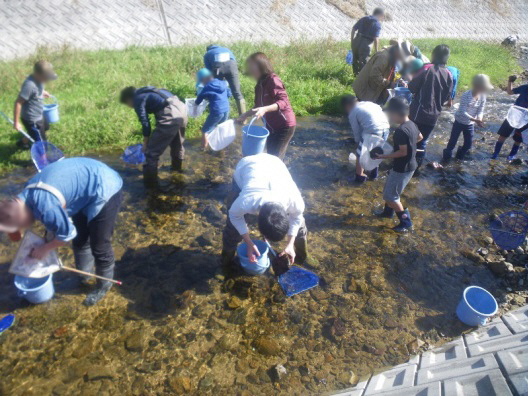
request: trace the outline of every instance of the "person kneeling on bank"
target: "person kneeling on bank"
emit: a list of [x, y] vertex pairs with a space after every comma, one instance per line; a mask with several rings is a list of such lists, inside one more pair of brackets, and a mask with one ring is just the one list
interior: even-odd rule
[[[99, 161], [87, 158], [68, 158], [51, 164], [29, 180], [24, 190], [17, 196], [0, 201], [0, 231], [15, 235], [19, 230], [31, 227], [36, 220], [42, 222], [48, 232], [53, 233], [53, 240], [33, 249], [31, 256], [36, 259], [43, 259], [53, 250], [72, 242], [76, 267], [80, 270], [93, 273], [103, 277], [113, 279], [115, 260], [112, 245], [112, 237], [115, 224], [122, 200], [122, 180], [118, 173]], [[90, 306], [95, 304], [103, 298], [112, 286], [112, 282], [98, 279], [96, 289], [88, 294], [83, 304]], [[83, 278], [85, 283], [90, 278]]]
[[[187, 107], [178, 97], [167, 90], [149, 86], [137, 89], [131, 86], [122, 90], [120, 96], [120, 102], [134, 109], [140, 121], [144, 138], [143, 149], [147, 158], [143, 168], [144, 180], [146, 187], [155, 187], [157, 183], [158, 167], [159, 159], [169, 145], [171, 150], [172, 168], [176, 171], [181, 171], [185, 152], [184, 148], [185, 132], [188, 121]], [[148, 114], [155, 114], [156, 124], [155, 130], [151, 134], [151, 126]]]
[[404, 232], [412, 229], [412, 223], [409, 210], [404, 208], [400, 201], [400, 197], [413, 175], [417, 168], [416, 153], [417, 143], [423, 138], [415, 123], [409, 120], [409, 104], [404, 98], [396, 97], [389, 100], [386, 110], [391, 125], [397, 126], [393, 136], [394, 148], [394, 152], [390, 154], [377, 155], [377, 159], [394, 158], [393, 167], [389, 174], [384, 187], [383, 196], [385, 203], [384, 211], [377, 216], [392, 219], [395, 211], [401, 223], [392, 229], [399, 232]]
[[246, 157], [238, 163], [234, 174], [232, 190], [227, 198], [228, 216], [227, 223], [223, 233], [222, 265], [227, 266], [232, 262], [235, 256], [237, 246], [243, 239], [247, 245], [247, 256], [251, 262], [256, 262], [261, 253], [252, 241], [245, 218], [246, 215], [258, 215], [258, 228], [264, 238], [271, 242], [278, 242], [286, 238], [287, 242], [286, 246], [280, 256], [288, 255], [291, 263], [295, 262], [313, 265], [314, 261], [308, 256], [307, 247], [307, 230], [303, 214], [305, 207], [303, 199], [285, 164], [278, 157], [265, 153]]

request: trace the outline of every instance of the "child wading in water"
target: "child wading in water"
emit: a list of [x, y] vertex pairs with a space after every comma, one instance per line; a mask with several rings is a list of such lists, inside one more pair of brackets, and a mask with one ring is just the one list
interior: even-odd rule
[[[499, 137], [496, 143], [494, 152], [491, 159], [497, 159], [505, 140], [515, 131], [513, 138], [514, 140], [514, 144], [508, 157], [509, 162], [514, 159], [519, 149], [520, 145], [523, 141], [522, 132], [528, 129], [528, 124], [519, 129], [513, 128], [506, 118], [498, 131]], [[525, 108], [528, 108], [528, 84], [522, 85], [516, 88], [513, 88], [513, 84], [516, 80], [518, 76], [510, 76], [508, 81], [507, 92], [510, 95], [518, 94], [519, 95], [514, 105]]]
[[472, 85], [472, 89], [465, 92], [461, 97], [459, 107], [455, 114], [455, 120], [452, 129], [450, 138], [447, 147], [443, 152], [443, 161], [450, 161], [453, 152], [461, 133], [463, 134], [464, 144], [458, 148], [456, 155], [456, 159], [462, 160], [472, 146], [475, 124], [480, 127], [484, 127], [483, 118], [486, 101], [486, 93], [493, 88], [487, 75], [479, 74], [473, 77]]
[[380, 217], [387, 218], [392, 218], [395, 211], [401, 223], [392, 229], [398, 232], [404, 232], [412, 229], [412, 223], [409, 210], [404, 208], [400, 201], [400, 196], [413, 175], [418, 166], [416, 159], [416, 152], [417, 144], [423, 138], [418, 128], [415, 123], [409, 120], [409, 105], [407, 101], [400, 97], [396, 97], [389, 100], [386, 110], [391, 125], [398, 125], [393, 137], [394, 145], [394, 152], [390, 154], [377, 155], [377, 159], [386, 158], [394, 158], [393, 167], [389, 174], [384, 187], [383, 196], [385, 203], [384, 211], [377, 215]]
[[202, 128], [202, 147], [207, 150], [208, 144], [208, 140], [207, 136], [220, 124], [224, 122], [229, 118], [230, 110], [229, 97], [231, 96], [231, 92], [226, 82], [222, 80], [215, 78], [209, 70], [204, 68], [199, 70], [197, 74], [197, 98], [195, 102], [196, 105], [201, 104], [203, 100], [208, 100], [210, 113], [205, 122]]

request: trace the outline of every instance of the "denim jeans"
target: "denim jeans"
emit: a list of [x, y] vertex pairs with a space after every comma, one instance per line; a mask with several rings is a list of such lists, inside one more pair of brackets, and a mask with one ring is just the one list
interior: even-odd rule
[[444, 159], [446, 160], [452, 158], [452, 153], [462, 132], [464, 141], [464, 142], [457, 152], [456, 157], [458, 159], [463, 159], [472, 146], [473, 137], [474, 133], [474, 124], [468, 124], [470, 125], [463, 124], [455, 120], [452, 129], [449, 141], [447, 147], [444, 151]]

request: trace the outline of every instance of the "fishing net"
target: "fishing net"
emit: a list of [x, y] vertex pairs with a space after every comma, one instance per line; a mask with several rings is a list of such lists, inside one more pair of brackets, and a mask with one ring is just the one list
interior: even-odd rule
[[302, 292], [310, 289], [318, 285], [319, 281], [318, 276], [311, 272], [307, 270], [303, 269], [299, 267], [293, 266], [290, 270], [283, 274], [279, 276], [279, 283], [286, 295], [289, 297]]
[[507, 250], [513, 250], [520, 246], [525, 240], [528, 229], [528, 216], [525, 212], [519, 211], [510, 211], [502, 214], [490, 222], [490, 231], [495, 243], [502, 249]]
[[64, 158], [62, 151], [52, 144], [46, 141], [37, 141], [32, 145], [31, 150], [31, 156], [34, 163], [38, 171], [40, 171], [48, 165], [52, 163], [60, 160]]
[[125, 149], [125, 151], [121, 157], [123, 161], [129, 164], [136, 165], [138, 165], [144, 163], [146, 159], [145, 155], [142, 150], [142, 144], [138, 144], [136, 145], [130, 146]]

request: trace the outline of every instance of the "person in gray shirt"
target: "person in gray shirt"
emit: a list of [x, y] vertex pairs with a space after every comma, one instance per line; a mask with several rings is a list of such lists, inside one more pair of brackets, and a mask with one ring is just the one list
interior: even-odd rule
[[[51, 63], [44, 61], [38, 61], [34, 66], [33, 74], [27, 77], [22, 86], [15, 104], [14, 113], [14, 126], [17, 131], [21, 129], [21, 123], [30, 136], [35, 140], [46, 140], [46, 131], [50, 128], [47, 122], [43, 115], [43, 98], [48, 98], [50, 95], [44, 88], [45, 83], [56, 79], [57, 75], [54, 71]], [[29, 143], [25, 137], [17, 144], [27, 149]]]

